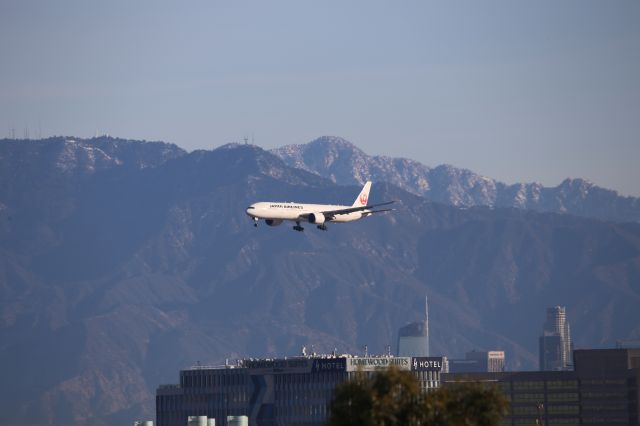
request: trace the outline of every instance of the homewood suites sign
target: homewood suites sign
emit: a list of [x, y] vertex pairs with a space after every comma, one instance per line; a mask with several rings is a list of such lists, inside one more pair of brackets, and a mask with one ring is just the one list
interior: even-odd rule
[[388, 368], [392, 366], [402, 370], [411, 370], [411, 357], [364, 357], [362, 358], [347, 358], [347, 371], [371, 371]]

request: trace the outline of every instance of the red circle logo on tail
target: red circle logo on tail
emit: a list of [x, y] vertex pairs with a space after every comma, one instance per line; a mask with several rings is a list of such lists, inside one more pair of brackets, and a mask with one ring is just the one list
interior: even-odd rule
[[360, 195], [359, 200], [360, 202], [363, 206], [367, 204], [368, 198], [367, 194], [364, 194], [364, 193]]

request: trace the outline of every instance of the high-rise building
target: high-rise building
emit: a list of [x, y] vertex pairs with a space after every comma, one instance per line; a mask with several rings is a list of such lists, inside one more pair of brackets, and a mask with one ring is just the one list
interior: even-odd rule
[[503, 372], [505, 368], [505, 355], [504, 351], [474, 351], [476, 350], [466, 353], [465, 359], [453, 359], [449, 360], [449, 371], [452, 373], [479, 372]]
[[428, 309], [428, 300], [425, 296], [425, 317], [424, 321], [420, 321], [407, 324], [399, 329], [398, 337], [397, 352], [398, 356], [429, 357], [429, 332]]
[[539, 362], [541, 371], [549, 371], [570, 370], [572, 366], [572, 358], [571, 360], [572, 346], [569, 324], [566, 317], [565, 307], [561, 306], [556, 306], [547, 309], [546, 321], [545, 321], [542, 334], [539, 339]]

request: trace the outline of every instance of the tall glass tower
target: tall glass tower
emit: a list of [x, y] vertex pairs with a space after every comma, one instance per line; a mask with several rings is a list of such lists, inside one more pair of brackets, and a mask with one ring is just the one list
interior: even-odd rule
[[427, 357], [429, 356], [429, 333], [428, 310], [428, 300], [425, 296], [425, 317], [424, 321], [412, 322], [399, 329], [397, 351], [398, 356]]
[[573, 366], [572, 359], [572, 344], [570, 334], [570, 327], [566, 317], [565, 306], [556, 306], [547, 309], [546, 321], [545, 321], [542, 334], [539, 339], [539, 353], [540, 371], [571, 370]]

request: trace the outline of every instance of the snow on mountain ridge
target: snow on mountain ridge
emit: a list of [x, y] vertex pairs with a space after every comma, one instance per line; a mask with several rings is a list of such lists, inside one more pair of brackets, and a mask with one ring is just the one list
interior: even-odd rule
[[55, 163], [56, 168], [64, 173], [71, 173], [77, 170], [89, 174], [93, 173], [98, 169], [102, 169], [120, 165], [123, 163], [119, 160], [111, 157], [99, 148], [71, 139], [66, 139], [64, 143]]
[[342, 185], [359, 185], [368, 180], [389, 182], [407, 191], [434, 201], [461, 207], [483, 206], [496, 207], [508, 207], [573, 214], [607, 220], [640, 222], [640, 198], [620, 196], [616, 191], [599, 187], [588, 180], [577, 178], [568, 178], [555, 187], [545, 187], [539, 183], [518, 183], [509, 185], [464, 169], [445, 164], [432, 168], [414, 160], [384, 156], [370, 156], [345, 139], [333, 136], [323, 136], [305, 144], [288, 145], [270, 151], [285, 161], [287, 165], [315, 173]]

